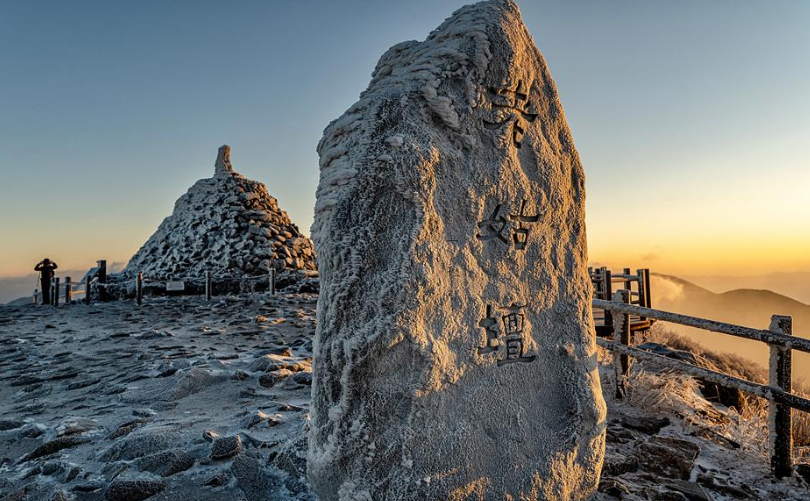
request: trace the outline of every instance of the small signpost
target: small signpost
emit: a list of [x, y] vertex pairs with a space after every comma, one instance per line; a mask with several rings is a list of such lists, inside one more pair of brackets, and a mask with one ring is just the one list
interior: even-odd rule
[[185, 290], [185, 285], [184, 281], [166, 281], [166, 292], [181, 292]]

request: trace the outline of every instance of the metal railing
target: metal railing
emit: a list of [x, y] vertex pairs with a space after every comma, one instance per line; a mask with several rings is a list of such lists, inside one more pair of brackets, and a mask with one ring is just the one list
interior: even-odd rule
[[[598, 345], [615, 353], [617, 358], [616, 397], [620, 399], [625, 396], [629, 380], [631, 356], [676, 371], [751, 394], [769, 400], [769, 441], [771, 470], [778, 479], [792, 474], [792, 421], [791, 408], [810, 413], [810, 400], [791, 393], [792, 350], [810, 353], [810, 340], [792, 336], [792, 318], [788, 316], [773, 315], [768, 330], [762, 330], [638, 306], [630, 304], [630, 293], [626, 290], [618, 290], [611, 301], [593, 298], [592, 305], [614, 315], [613, 330], [613, 341], [597, 338]], [[767, 385], [759, 384], [634, 347], [630, 319], [631, 315], [658, 320], [762, 342], [770, 347], [769, 380]]]

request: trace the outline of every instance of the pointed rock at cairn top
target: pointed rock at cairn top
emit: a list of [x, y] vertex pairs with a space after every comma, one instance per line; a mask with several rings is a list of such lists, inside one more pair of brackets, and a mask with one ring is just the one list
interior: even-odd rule
[[223, 145], [218, 149], [218, 153], [217, 158], [215, 165], [215, 175], [220, 175], [233, 172], [233, 169], [229, 159], [230, 149], [229, 145]]

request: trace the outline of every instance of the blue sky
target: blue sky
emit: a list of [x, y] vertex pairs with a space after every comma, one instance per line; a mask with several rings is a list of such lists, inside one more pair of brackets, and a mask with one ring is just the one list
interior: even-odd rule
[[[86, 268], [96, 259], [127, 260], [171, 211], [174, 201], [197, 179], [211, 175], [218, 145], [231, 144], [233, 167], [246, 176], [264, 182], [303, 230], [310, 226], [318, 174], [315, 147], [324, 127], [351, 105], [366, 86], [378, 57], [390, 46], [403, 40], [422, 39], [464, 1], [414, 1], [402, 2], [148, 1], [130, 2], [0, 1], [0, 276], [21, 275], [46, 254], [72, 268]], [[810, 3], [797, 1], [612, 1], [519, 1], [525, 20], [556, 81], [587, 175], [590, 258], [616, 266], [649, 266], [664, 272], [690, 274], [810, 270]]]

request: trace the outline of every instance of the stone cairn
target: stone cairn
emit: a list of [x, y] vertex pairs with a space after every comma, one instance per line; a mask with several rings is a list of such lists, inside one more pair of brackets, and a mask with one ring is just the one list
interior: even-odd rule
[[327, 127], [318, 147], [321, 171], [312, 234], [319, 257], [321, 284], [314, 352], [308, 477], [321, 500], [583, 500], [595, 493], [604, 453], [605, 409], [598, 377], [586, 253], [584, 173], [553, 81], [512, 0], [493, 0], [461, 8], [423, 41], [396, 44], [382, 56], [361, 99]]
[[276, 198], [270, 196], [264, 184], [246, 178], [234, 171], [229, 158], [230, 148], [226, 145], [219, 148], [213, 177], [199, 180], [176, 202], [173, 213], [162, 222], [158, 229], [131, 259], [123, 273], [129, 277], [140, 272], [153, 279], [203, 278], [206, 271], [210, 271], [216, 279], [224, 277], [248, 277], [268, 274], [271, 268], [278, 270], [317, 270], [316, 259], [311, 241], [303, 235], [285, 212], [279, 208]]

